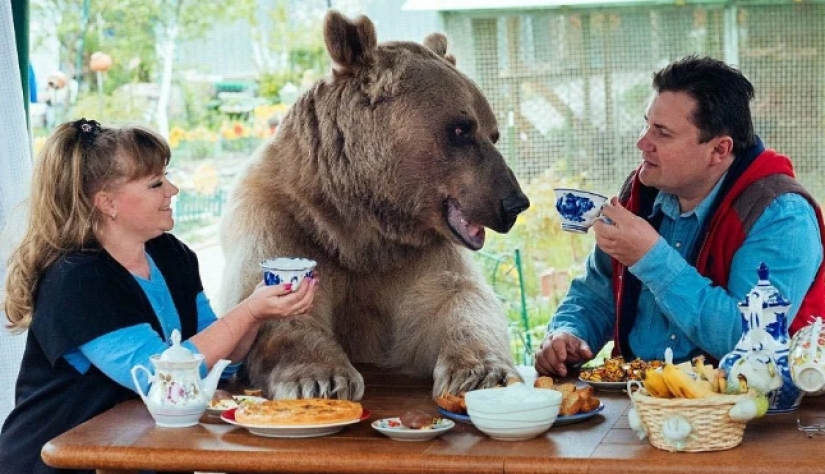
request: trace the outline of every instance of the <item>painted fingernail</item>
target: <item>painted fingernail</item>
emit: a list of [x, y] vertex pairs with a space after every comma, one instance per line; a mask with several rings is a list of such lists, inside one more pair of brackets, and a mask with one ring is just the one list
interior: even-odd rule
[[284, 284], [284, 287], [286, 291], [291, 291], [292, 289], [292, 284], [290, 283], [286, 283], [288, 284]]

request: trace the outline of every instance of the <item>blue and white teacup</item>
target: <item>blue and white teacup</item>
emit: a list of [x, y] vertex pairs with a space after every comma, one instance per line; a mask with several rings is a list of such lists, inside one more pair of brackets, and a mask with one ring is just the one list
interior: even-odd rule
[[281, 257], [264, 260], [260, 263], [263, 273], [264, 282], [267, 286], [271, 286], [285, 284], [291, 284], [291, 291], [296, 291], [304, 279], [314, 276], [314, 269], [317, 263], [313, 260], [304, 258]]
[[586, 233], [600, 215], [604, 204], [607, 200], [607, 197], [597, 193], [581, 190], [566, 188], [555, 188], [556, 204], [556, 208], [559, 213], [563, 230], [578, 233]]

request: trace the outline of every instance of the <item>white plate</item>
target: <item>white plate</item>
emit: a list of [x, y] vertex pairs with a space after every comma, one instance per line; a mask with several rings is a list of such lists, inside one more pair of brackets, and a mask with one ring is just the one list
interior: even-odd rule
[[234, 417], [235, 408], [223, 412], [221, 416], [222, 420], [230, 424], [246, 428], [250, 433], [261, 436], [279, 438], [300, 438], [325, 436], [337, 433], [347, 426], [368, 419], [371, 415], [368, 409], [364, 409], [361, 418], [343, 422], [323, 424], [291, 425], [258, 425], [244, 424], [236, 421]]
[[450, 420], [442, 418], [437, 418], [435, 422], [428, 428], [416, 429], [408, 428], [402, 425], [399, 418], [387, 418], [374, 421], [371, 425], [374, 429], [395, 440], [402, 441], [423, 441], [433, 439], [448, 431], [454, 427], [455, 423]]
[[627, 382], [609, 382], [591, 381], [583, 378], [579, 378], [579, 381], [586, 383], [592, 386], [597, 389], [607, 391], [626, 391], [627, 387]]
[[242, 404], [256, 404], [267, 400], [266, 398], [254, 396], [240, 395], [233, 395], [231, 399], [221, 400], [221, 404], [215, 407], [207, 406], [206, 413], [207, 415], [215, 417], [220, 417], [223, 412], [230, 409], [236, 408]]
[[600, 402], [600, 405], [596, 409], [586, 412], [579, 413], [572, 415], [562, 416], [564, 415], [559, 415], [554, 422], [552, 426], [560, 426], [577, 423], [584, 421], [596, 415], [604, 410], [605, 406], [603, 402]]

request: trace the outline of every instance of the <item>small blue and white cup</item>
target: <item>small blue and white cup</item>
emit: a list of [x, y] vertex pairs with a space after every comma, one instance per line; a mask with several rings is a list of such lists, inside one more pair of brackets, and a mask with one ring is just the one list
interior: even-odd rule
[[597, 193], [587, 191], [568, 188], [555, 188], [556, 204], [556, 208], [559, 213], [561, 222], [562, 229], [566, 231], [585, 234], [601, 214], [603, 205], [607, 201], [607, 197]]
[[287, 284], [291, 285], [290, 290], [294, 292], [298, 289], [303, 280], [314, 276], [314, 269], [317, 263], [313, 260], [304, 258], [280, 257], [265, 260], [260, 263], [263, 273], [263, 277], [264, 283], [268, 286]]

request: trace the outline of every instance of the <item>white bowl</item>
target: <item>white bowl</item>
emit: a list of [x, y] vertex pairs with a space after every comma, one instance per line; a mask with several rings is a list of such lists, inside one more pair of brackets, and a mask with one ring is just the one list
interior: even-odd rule
[[476, 415], [471, 417], [472, 422], [477, 426], [481, 425], [484, 426], [502, 430], [523, 429], [537, 428], [554, 422], [557, 417], [553, 417], [528, 421], [520, 420], [508, 420], [485, 417], [480, 415]]
[[536, 437], [547, 431], [552, 425], [553, 421], [536, 426], [526, 426], [514, 428], [504, 428], [492, 425], [483, 425], [475, 424], [478, 429], [488, 435], [493, 439], [503, 441], [519, 441], [528, 440]]
[[520, 413], [546, 409], [552, 405], [560, 406], [562, 399], [562, 393], [555, 390], [541, 389], [535, 389], [521, 383], [517, 383], [506, 387], [499, 387], [475, 390], [465, 393], [465, 399], [468, 410], [472, 408], [475, 412], [489, 414], [503, 415], [513, 413]]
[[500, 440], [524, 440], [536, 437], [550, 428], [557, 418], [560, 408], [562, 395], [559, 391], [543, 389], [539, 390], [519, 384], [509, 386], [471, 391], [465, 394], [468, 415], [475, 426], [490, 437]]

